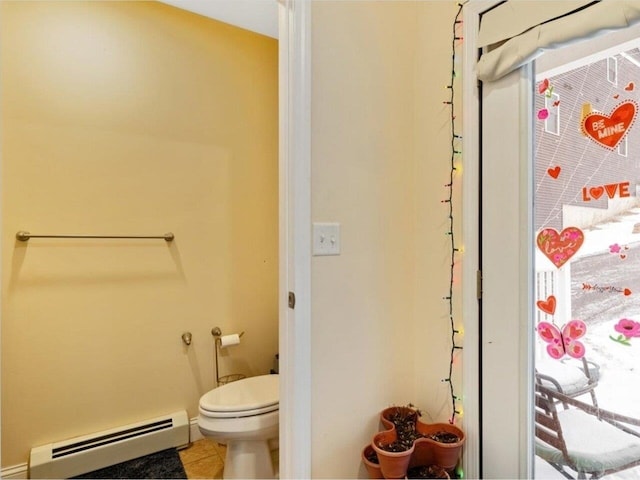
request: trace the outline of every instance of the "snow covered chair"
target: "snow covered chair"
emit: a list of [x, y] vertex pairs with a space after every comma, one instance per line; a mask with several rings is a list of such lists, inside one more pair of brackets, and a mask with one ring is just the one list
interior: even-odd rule
[[567, 467], [577, 473], [577, 478], [586, 478], [587, 473], [593, 479], [640, 465], [640, 420], [605, 410], [560, 393], [556, 388], [549, 388], [541, 383], [542, 379], [536, 374], [535, 397], [535, 453], [547, 462], [567, 478], [573, 478], [565, 468]]
[[588, 393], [590, 394], [592, 403], [596, 408], [598, 405], [595, 390], [598, 384], [599, 376], [599, 365], [582, 357], [580, 360], [571, 359], [566, 361], [549, 360], [536, 362], [536, 378], [543, 385], [570, 397], [576, 398]]

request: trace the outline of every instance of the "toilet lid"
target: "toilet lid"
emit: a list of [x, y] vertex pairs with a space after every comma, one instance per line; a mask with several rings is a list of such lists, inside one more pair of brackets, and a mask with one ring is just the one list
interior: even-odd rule
[[202, 413], [206, 415], [220, 417], [257, 415], [279, 409], [279, 378], [276, 374], [245, 378], [216, 388], [201, 397], [199, 406]]

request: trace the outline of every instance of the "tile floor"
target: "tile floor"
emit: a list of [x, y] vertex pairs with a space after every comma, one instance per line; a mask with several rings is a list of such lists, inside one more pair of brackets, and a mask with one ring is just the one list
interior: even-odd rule
[[[178, 451], [188, 479], [222, 479], [226, 450], [226, 446], [209, 439], [205, 438], [194, 442], [186, 449]], [[276, 472], [278, 471], [279, 450], [275, 450], [271, 452], [272, 458]]]
[[206, 438], [193, 442], [188, 448], [178, 451], [188, 479], [222, 479], [222, 475], [226, 450], [225, 446]]

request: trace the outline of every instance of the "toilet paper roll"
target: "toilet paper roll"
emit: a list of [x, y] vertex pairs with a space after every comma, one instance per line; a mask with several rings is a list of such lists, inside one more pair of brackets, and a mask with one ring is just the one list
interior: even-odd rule
[[220, 345], [222, 349], [223, 348], [230, 346], [237, 345], [240, 343], [240, 338], [239, 334], [231, 334], [229, 335], [224, 335], [220, 337], [221, 343]]

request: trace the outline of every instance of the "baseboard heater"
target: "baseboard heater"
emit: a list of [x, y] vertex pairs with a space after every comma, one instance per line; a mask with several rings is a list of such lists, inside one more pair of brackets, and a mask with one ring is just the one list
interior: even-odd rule
[[165, 416], [96, 433], [36, 447], [31, 449], [29, 465], [29, 479], [63, 479], [82, 474], [173, 447], [180, 447], [189, 444], [189, 421], [186, 411], [180, 411]]

